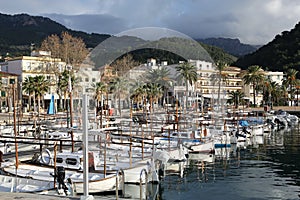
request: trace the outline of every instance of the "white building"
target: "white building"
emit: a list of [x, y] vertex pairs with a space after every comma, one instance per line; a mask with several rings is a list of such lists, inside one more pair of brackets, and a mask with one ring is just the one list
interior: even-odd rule
[[278, 85], [282, 85], [284, 78], [284, 73], [282, 72], [278, 72], [266, 71], [265, 74], [267, 78], [273, 82], [276, 82]]
[[[44, 76], [52, 83], [48, 92], [43, 97], [47, 105], [50, 101], [53, 94], [56, 100], [60, 98], [57, 93], [57, 87], [58, 75], [62, 73], [64, 70], [68, 70], [67, 64], [58, 58], [52, 58], [50, 52], [41, 51], [35, 52], [35, 51], [29, 56], [23, 56], [11, 58], [0, 64], [1, 71], [7, 73], [14, 74], [18, 75], [18, 86], [20, 87], [20, 91], [22, 91], [21, 87], [21, 83], [28, 77], [32, 77], [40, 75]], [[93, 71], [93, 66], [83, 65], [78, 71], [74, 71], [75, 76], [78, 81], [75, 87], [72, 89], [74, 104], [76, 107], [76, 99], [81, 99], [82, 94], [88, 94], [93, 100], [94, 93], [93, 84], [100, 81], [100, 71]], [[22, 96], [24, 103], [26, 103], [28, 94], [22, 92]]]
[[[58, 72], [62, 72], [66, 67], [66, 63], [61, 61], [61, 59], [51, 57], [51, 53], [42, 51], [40, 52], [33, 52], [31, 56], [22, 56], [9, 59], [2, 63], [0, 63], [1, 71], [3, 72], [17, 74], [18, 76], [18, 82], [19, 86], [27, 77], [32, 77], [40, 75], [44, 75], [51, 83], [56, 83], [57, 77]], [[45, 100], [50, 100], [53, 93], [56, 94], [56, 87], [52, 85], [47, 93], [44, 97]], [[23, 97], [27, 95], [23, 92]], [[55, 95], [56, 100], [59, 96]]]

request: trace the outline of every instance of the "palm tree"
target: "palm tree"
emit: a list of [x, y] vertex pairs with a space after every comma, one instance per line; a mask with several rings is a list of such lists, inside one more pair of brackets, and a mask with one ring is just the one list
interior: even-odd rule
[[[39, 120], [40, 109], [41, 97], [42, 99], [44, 95], [49, 89], [50, 84], [48, 79], [45, 78], [45, 76], [42, 75], [36, 76], [34, 78], [34, 83], [35, 89], [34, 87], [35, 95], [37, 95], [38, 99], [38, 118]], [[44, 103], [43, 104], [44, 106]]]
[[129, 101], [139, 102], [138, 101], [138, 95], [137, 97], [136, 92], [137, 94], [136, 89], [140, 87], [145, 83], [140, 80], [138, 78], [137, 80], [131, 81], [129, 81], [128, 85], [130, 97], [129, 95]]
[[[226, 78], [226, 74], [223, 73], [226, 68], [228, 67], [227, 63], [221, 61], [216, 63], [216, 67], [218, 74], [217, 72], [218, 86], [218, 105], [219, 107], [220, 105], [222, 110], [224, 108], [221, 105], [220, 98], [221, 91], [221, 87], [222, 81], [225, 81], [227, 77]], [[220, 111], [223, 112], [223, 110]]]
[[2, 81], [2, 76], [0, 73], [0, 91], [1, 95], [0, 99], [1, 97], [0, 105], [0, 109], [2, 106], [2, 91], [3, 87], [1, 86], [3, 86]]
[[151, 106], [149, 110], [150, 112], [153, 111], [154, 111], [154, 102], [158, 102], [158, 100], [162, 95], [163, 91], [162, 93], [162, 87], [157, 83], [149, 83], [145, 85], [146, 94], [148, 99], [149, 99], [150, 106]]
[[[287, 78], [283, 81], [283, 85], [285, 85], [287, 87], [290, 94], [290, 99], [292, 99], [294, 96], [294, 89], [296, 88], [294, 88], [297, 82], [296, 76], [298, 72], [297, 70], [290, 68], [287, 72]], [[291, 100], [291, 105], [292, 105], [292, 101]]]
[[34, 87], [35, 89], [34, 82], [34, 77], [26, 77], [23, 83], [22, 84], [22, 90], [26, 93], [28, 94], [29, 98], [29, 110], [31, 110], [31, 98], [33, 95], [34, 101], [33, 100], [34, 105], [34, 112], [35, 110], [35, 102]]
[[284, 105], [284, 106], [288, 105], [289, 98], [288, 89], [286, 86], [287, 85], [282, 84], [284, 85], [281, 85], [280, 90], [281, 88], [281, 93], [280, 104]]
[[134, 88], [134, 89], [131, 96], [130, 97], [131, 100], [137, 104], [137, 107], [140, 103], [144, 108], [146, 101], [146, 93], [145, 86], [143, 85], [139, 85], [138, 87]]
[[273, 103], [277, 103], [275, 104], [279, 105], [279, 101], [280, 99], [283, 95], [283, 90], [282, 90], [280, 85], [274, 81], [272, 81], [271, 83], [270, 81], [269, 92], [270, 92], [269, 95], [269, 100], [271, 103], [271, 109], [273, 105]]
[[103, 82], [98, 82], [94, 84], [92, 84], [93, 89], [94, 87], [95, 93], [95, 97], [94, 95], [96, 102], [96, 106], [99, 107], [100, 105], [99, 101], [100, 102], [101, 101], [101, 107], [103, 102], [100, 100], [102, 100], [103, 94], [106, 93], [107, 89], [107, 87], [105, 83]]
[[114, 78], [111, 84], [111, 89], [114, 93], [115, 91], [115, 96], [117, 97], [118, 101], [118, 107], [120, 116], [122, 116], [121, 111], [121, 99], [124, 99], [128, 94], [129, 93], [128, 88], [128, 80], [123, 77], [118, 77]]
[[297, 101], [296, 105], [299, 106], [299, 93], [300, 85], [300, 81], [298, 78], [296, 81], [295, 87], [296, 89]]
[[[62, 72], [59, 76], [57, 84], [57, 93], [59, 96], [60, 102], [59, 106], [60, 104], [60, 110], [64, 110], [66, 107], [66, 98], [68, 87], [69, 72], [65, 70], [65, 71]], [[62, 96], [64, 96], [64, 105], [62, 102]]]
[[92, 85], [93, 89], [94, 87], [95, 93], [95, 97], [97, 108], [99, 108], [99, 101], [101, 101], [100, 118], [100, 126], [102, 129], [102, 121], [103, 105], [104, 105], [103, 100], [103, 94], [106, 93], [107, 93], [107, 85], [103, 82], [97, 82], [97, 83]]
[[254, 107], [256, 107], [256, 95], [257, 85], [261, 83], [264, 79], [264, 75], [263, 71], [260, 66], [256, 65], [253, 65], [249, 67], [248, 68], [244, 74], [243, 75], [243, 81], [244, 81], [246, 85], [252, 85], [253, 91], [253, 99]]
[[184, 63], [180, 65], [176, 66], [176, 69], [179, 73], [179, 77], [177, 78], [183, 78], [185, 82], [186, 89], [185, 93], [186, 99], [185, 112], [186, 112], [188, 104], [188, 84], [193, 85], [193, 83], [197, 81], [198, 77], [197, 76], [197, 71], [196, 67], [187, 62]]
[[267, 102], [268, 105], [272, 107], [275, 102], [278, 106], [279, 105], [279, 101], [282, 96], [284, 96], [283, 90], [282, 89], [278, 83], [274, 81], [272, 81], [268, 78], [266, 78], [260, 86], [257, 87], [263, 90], [263, 94], [264, 102]]
[[170, 73], [168, 69], [164, 67], [160, 67], [162, 68], [154, 69], [150, 70], [145, 76], [147, 82], [152, 83], [156, 83], [160, 85], [163, 91], [163, 95], [162, 102], [163, 103], [165, 98], [167, 97], [167, 93], [172, 84], [171, 84], [173, 80], [170, 77]]
[[27, 93], [29, 94], [29, 98], [32, 94], [34, 99], [33, 101], [34, 103], [34, 111], [36, 111], [35, 108], [36, 107], [35, 105], [36, 101], [35, 98], [37, 95], [38, 103], [38, 111], [37, 109], [38, 114], [38, 118], [39, 120], [40, 110], [40, 105], [41, 99], [45, 93], [49, 90], [50, 82], [42, 75], [38, 75], [40, 76], [31, 77], [27, 77], [22, 85], [23, 90]]
[[230, 97], [229, 101], [228, 99], [229, 103], [233, 103], [235, 108], [238, 108], [239, 105], [243, 100], [244, 95], [245, 97], [244, 93], [238, 90], [237, 91], [233, 91], [229, 92], [229, 99]]

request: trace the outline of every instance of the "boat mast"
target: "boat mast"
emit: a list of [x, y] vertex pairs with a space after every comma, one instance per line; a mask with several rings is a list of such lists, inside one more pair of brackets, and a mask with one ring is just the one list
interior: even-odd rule
[[89, 199], [89, 193], [88, 188], [89, 188], [88, 169], [88, 97], [85, 93], [83, 96], [83, 110], [82, 114], [83, 124], [83, 173], [83, 179], [84, 185], [83, 190], [84, 188], [84, 193], [83, 193], [85, 198], [82, 199]]
[[13, 103], [14, 107], [13, 112], [14, 128], [15, 144], [15, 161], [16, 159], [15, 163], [16, 177], [16, 185], [15, 185], [17, 189], [17, 172], [19, 163], [18, 158], [18, 150], [17, 135], [16, 118], [16, 107], [15, 90], [15, 80], [12, 86], [13, 92]]

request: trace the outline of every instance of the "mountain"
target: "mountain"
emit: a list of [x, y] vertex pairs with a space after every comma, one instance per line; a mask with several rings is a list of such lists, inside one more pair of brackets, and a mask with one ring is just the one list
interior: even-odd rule
[[206, 39], [197, 39], [197, 41], [202, 42], [202, 43], [218, 47], [222, 49], [226, 52], [237, 57], [239, 57], [253, 52], [257, 50], [259, 46], [246, 44], [241, 43], [239, 39], [221, 38], [208, 38]]
[[265, 45], [261, 47], [256, 51], [250, 54], [244, 56], [238, 59], [234, 64], [235, 65], [245, 69], [246, 68], [251, 65], [260, 65], [263, 69], [267, 69], [273, 71], [285, 71], [289, 68], [293, 68], [300, 71], [300, 21], [292, 30], [288, 31], [284, 31], [280, 34], [276, 35], [272, 41]]
[[92, 60], [97, 66], [101, 66], [114, 61], [118, 58], [126, 54], [130, 54], [133, 56], [134, 60], [140, 63], [146, 63], [148, 58], [154, 58], [159, 61], [166, 61], [170, 64], [175, 64], [180, 61], [184, 61], [188, 59], [199, 60], [203, 60], [211, 62], [223, 61], [227, 63], [232, 63], [237, 60], [234, 56], [230, 55], [223, 50], [219, 48], [212, 46], [200, 43], [194, 40], [176, 37], [161, 38], [158, 40], [152, 41], [130, 36], [125, 36], [117, 37], [113, 36], [103, 42], [97, 47], [92, 51], [90, 55]]
[[60, 24], [48, 18], [40, 16], [31, 16], [27, 14], [20, 14], [12, 15], [0, 14], [0, 25], [1, 29], [0, 34], [0, 55], [5, 56], [8, 52], [10, 56], [23, 55], [28, 55], [30, 52], [30, 47], [32, 43], [36, 44], [38, 46], [40, 45], [41, 41], [51, 34], [55, 34], [60, 35], [64, 31], [68, 31], [71, 35], [82, 38], [86, 44], [88, 48], [94, 47], [102, 41], [111, 36], [110, 35], [104, 34], [94, 34], [96, 33], [89, 34], [84, 32], [71, 30]]
[[[27, 14], [20, 14], [12, 15], [0, 14], [0, 25], [1, 29], [0, 36], [0, 56], [4, 57], [8, 55], [9, 56], [29, 55], [31, 50], [31, 44], [35, 44], [36, 47], [39, 47], [42, 41], [48, 36], [52, 34], [60, 35], [62, 31], [67, 31], [73, 36], [82, 38], [88, 48], [95, 48], [100, 43], [109, 38], [111, 39], [102, 45], [106, 45], [103, 54], [104, 58], [99, 57], [95, 58], [97, 61], [106, 60], [111, 62], [114, 61], [107, 58], [116, 59], [120, 52], [126, 52], [135, 46], [142, 47], [136, 51], [131, 52], [134, 58], [141, 62], [146, 62], [147, 59], [155, 56], [156, 59], [161, 60], [165, 60], [171, 64], [183, 59], [181, 57], [171, 52], [157, 49], [157, 45], [161, 45], [165, 47], [172, 48], [173, 52], [182, 52], [184, 47], [186, 52], [193, 54], [198, 51], [190, 51], [195, 47], [191, 44], [189, 49], [186, 48], [190, 43], [184, 40], [177, 39], [161, 40], [158, 43], [146, 41], [140, 38], [132, 37], [129, 36], [117, 37], [105, 34], [90, 33], [91, 34], [80, 31], [71, 30], [47, 17], [37, 16], [31, 16]], [[236, 59], [234, 56], [230, 55], [220, 48], [200, 43], [214, 61], [218, 61], [223, 60], [228, 63], [233, 63]], [[143, 48], [144, 43], [153, 46], [149, 49], [147, 45], [143, 51]]]

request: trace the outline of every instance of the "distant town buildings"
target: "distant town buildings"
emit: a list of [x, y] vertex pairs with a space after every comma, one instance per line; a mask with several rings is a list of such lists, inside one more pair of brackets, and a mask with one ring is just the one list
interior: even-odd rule
[[[51, 53], [43, 51], [33, 51], [31, 56], [22, 56], [8, 59], [0, 64], [2, 84], [1, 93], [1, 107], [13, 107], [9, 99], [12, 87], [9, 80], [15, 80], [15, 86], [18, 98], [22, 100], [24, 104], [28, 103], [28, 94], [22, 91], [22, 83], [27, 77], [40, 75], [44, 76], [52, 83], [49, 90], [43, 97], [44, 100], [49, 102], [53, 94], [56, 100], [58, 99], [57, 88], [58, 74], [67, 69], [67, 64], [60, 59], [51, 57]], [[194, 102], [206, 99], [206, 100], [215, 99], [219, 97], [225, 101], [229, 98], [230, 92], [239, 91], [245, 93], [245, 100], [252, 101], [253, 97], [252, 87], [244, 84], [242, 78], [243, 70], [237, 67], [229, 66], [222, 71], [222, 79], [220, 83], [221, 88], [219, 92], [219, 80], [216, 79], [218, 72], [214, 64], [210, 62], [198, 60], [188, 60], [188, 62], [197, 68], [198, 79], [194, 85], [189, 85], [188, 90], [189, 100], [188, 105], [192, 106]], [[76, 87], [72, 88], [74, 105], [80, 105], [82, 94], [88, 94], [93, 99], [95, 95], [95, 84], [100, 81], [108, 82], [117, 76], [117, 75], [109, 65], [105, 66], [96, 71], [93, 65], [83, 65], [75, 72], [76, 80]], [[139, 78], [145, 73], [150, 70], [158, 69], [164, 67], [170, 71], [171, 76], [175, 79], [178, 74], [175, 67], [181, 63], [170, 65], [165, 61], [158, 63], [156, 59], [151, 58], [144, 64], [129, 71], [126, 75], [126, 77], [133, 80]], [[176, 81], [170, 89], [169, 93], [173, 98], [177, 98], [182, 101], [186, 101], [184, 97], [186, 88], [183, 81]], [[268, 79], [281, 85], [284, 78], [284, 72], [276, 72], [264, 71], [265, 75]], [[262, 100], [262, 93], [256, 95], [258, 105]]]

